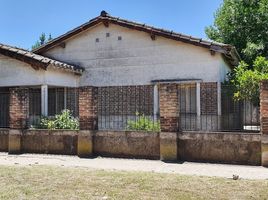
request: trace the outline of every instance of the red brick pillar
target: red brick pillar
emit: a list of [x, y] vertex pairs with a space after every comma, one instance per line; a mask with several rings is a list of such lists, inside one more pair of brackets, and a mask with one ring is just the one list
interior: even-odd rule
[[27, 122], [29, 114], [29, 93], [28, 89], [22, 88], [11, 88], [10, 91], [10, 128], [13, 129], [23, 129], [27, 128]]
[[260, 85], [260, 120], [262, 139], [261, 143], [262, 159], [262, 166], [264, 166], [268, 167], [268, 81], [266, 80], [267, 81], [262, 81]]
[[79, 115], [80, 129], [83, 130], [97, 130], [98, 128], [98, 123], [97, 104], [97, 88], [89, 86], [87, 87], [83, 87], [79, 88]]
[[212, 115], [218, 115], [218, 102], [217, 98], [218, 98], [217, 86], [217, 82], [203, 82], [201, 83], [200, 84], [200, 98], [201, 114]]
[[159, 99], [160, 117], [161, 131], [166, 132], [177, 132], [179, 129], [179, 108], [178, 93], [178, 89], [177, 84], [159, 84]]

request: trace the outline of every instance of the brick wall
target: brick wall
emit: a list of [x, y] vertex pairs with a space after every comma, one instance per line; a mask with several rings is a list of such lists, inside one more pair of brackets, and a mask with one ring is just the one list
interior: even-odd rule
[[159, 84], [159, 99], [160, 113], [160, 117], [161, 131], [174, 132], [178, 131], [179, 114], [179, 110], [178, 105], [179, 107], [178, 94], [178, 88], [177, 84]]
[[98, 88], [98, 110], [99, 114], [104, 115], [135, 115], [136, 112], [147, 115], [153, 115], [153, 85], [144, 85], [140, 86], [124, 86], [102, 87]]
[[96, 130], [98, 122], [97, 124], [98, 119], [97, 108], [98, 104], [97, 99], [97, 88], [93, 87], [83, 87], [79, 88], [79, 113], [80, 129], [83, 130]]
[[268, 81], [262, 81], [260, 87], [260, 116], [261, 130], [262, 134], [268, 135]]
[[201, 111], [201, 115], [217, 115], [218, 110], [217, 107], [217, 83], [215, 82], [208, 82], [206, 83], [201, 83], [200, 86], [200, 97]]
[[24, 88], [11, 88], [10, 91], [10, 128], [15, 129], [22, 129], [27, 128], [27, 122], [29, 114], [29, 90]]
[[262, 133], [261, 142], [261, 158], [262, 166], [268, 167], [268, 80], [267, 80], [260, 82], [260, 117], [261, 135]]

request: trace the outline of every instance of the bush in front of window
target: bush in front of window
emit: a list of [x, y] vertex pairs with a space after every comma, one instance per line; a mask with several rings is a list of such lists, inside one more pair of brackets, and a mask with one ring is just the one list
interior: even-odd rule
[[61, 112], [62, 113], [58, 115], [54, 115], [56, 116], [51, 118], [44, 117], [43, 116], [38, 127], [42, 129], [57, 130], [55, 129], [79, 130], [79, 120], [76, 118], [72, 116], [71, 111], [66, 109]]
[[159, 132], [161, 131], [160, 126], [160, 122], [159, 120], [155, 121], [148, 117], [143, 114], [141, 115], [138, 113], [136, 113], [136, 118], [139, 118], [136, 120], [128, 120], [127, 123], [127, 130], [130, 131], [140, 131], [155, 132]]

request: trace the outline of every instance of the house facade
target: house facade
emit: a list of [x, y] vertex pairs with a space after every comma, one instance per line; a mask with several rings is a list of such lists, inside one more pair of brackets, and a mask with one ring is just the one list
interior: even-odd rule
[[[238, 64], [239, 56], [234, 47], [224, 44], [208, 41], [177, 33], [114, 17], [102, 10], [101, 15], [45, 44], [32, 52], [2, 44], [0, 46], [0, 107], [0, 119], [4, 119], [0, 127], [25, 127], [32, 123], [42, 115], [47, 116], [55, 115], [65, 108], [72, 110], [75, 116], [79, 116], [81, 123], [87, 128], [97, 127], [101, 129], [125, 129], [128, 119], [135, 119], [135, 113], [143, 114], [157, 120], [161, 112], [161, 104], [169, 104], [170, 98], [164, 99], [160, 97], [162, 93], [174, 89], [176, 96], [175, 107], [178, 107], [178, 112], [170, 114], [169, 118], [162, 119], [161, 125], [172, 123], [179, 123], [180, 128], [217, 130], [224, 128], [223, 109], [222, 83], [227, 79], [227, 75], [234, 66]], [[19, 97], [14, 94], [19, 91], [26, 94], [25, 107], [15, 108], [18, 104], [14, 103]], [[234, 113], [228, 115], [228, 123], [237, 117]], [[19, 114], [18, 110], [25, 113]], [[231, 128], [237, 128], [235, 124]], [[10, 105], [7, 110], [6, 104]], [[27, 118], [24, 123], [23, 118]]]

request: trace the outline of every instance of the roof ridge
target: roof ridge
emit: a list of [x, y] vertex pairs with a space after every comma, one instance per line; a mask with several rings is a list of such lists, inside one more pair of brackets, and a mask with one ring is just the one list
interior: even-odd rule
[[210, 42], [217, 45], [218, 43], [218, 45], [227, 46], [232, 46], [232, 45], [219, 42], [207, 39], [205, 39], [201, 37], [194, 36], [180, 32], [179, 32], [172, 30], [164, 28], [157, 27], [152, 25], [146, 25], [146, 23], [142, 23], [135, 21], [126, 19], [122, 19], [122, 18], [109, 15], [105, 18], [108, 18], [116, 20], [124, 21], [129, 23], [133, 23], [137, 25], [144, 26], [150, 28], [156, 29], [156, 30], [169, 32], [173, 34], [185, 36], [192, 38], [201, 40], [205, 42]]
[[237, 52], [233, 46], [229, 44], [226, 44], [189, 35], [183, 33], [175, 32], [172, 30], [162, 29], [158, 27], [148, 25], [134, 21], [129, 20], [118, 17], [111, 16], [110, 14], [103, 10], [100, 15], [77, 27], [57, 37], [45, 44], [36, 49], [32, 51], [37, 54], [42, 53], [55, 46], [78, 34], [83, 31], [96, 25], [103, 22], [106, 27], [110, 23], [112, 23], [128, 28], [146, 32], [154, 36], [160, 36], [179, 41], [206, 48], [210, 50], [219, 52], [227, 56], [230, 62], [237, 64], [240, 58]]

